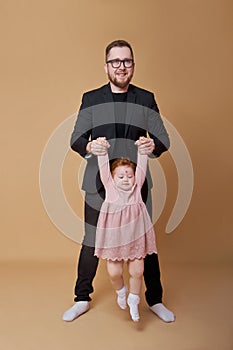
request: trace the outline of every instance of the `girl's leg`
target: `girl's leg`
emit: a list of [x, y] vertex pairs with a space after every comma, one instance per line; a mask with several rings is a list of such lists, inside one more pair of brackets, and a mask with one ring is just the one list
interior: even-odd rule
[[123, 261], [116, 261], [108, 260], [107, 263], [107, 268], [111, 283], [112, 283], [114, 289], [117, 290], [121, 289], [124, 285], [123, 276]]
[[123, 260], [121, 261], [114, 261], [108, 260], [107, 263], [107, 269], [109, 274], [110, 280], [118, 296], [117, 298], [117, 302], [121, 309], [125, 309], [127, 305], [126, 302], [126, 297], [127, 289], [124, 285], [123, 274]]
[[130, 293], [132, 293], [138, 295], [140, 294], [142, 284], [142, 280], [144, 271], [144, 260], [142, 259], [136, 259], [132, 260], [129, 260], [128, 263], [128, 269], [130, 277], [129, 281], [130, 287]]
[[140, 301], [140, 296], [139, 296], [141, 288], [144, 269], [144, 263], [143, 259], [136, 259], [128, 262], [128, 268], [130, 276], [130, 292], [128, 297], [127, 302], [130, 308], [130, 314], [132, 318], [132, 320], [136, 322], [139, 321], [139, 316], [138, 305]]

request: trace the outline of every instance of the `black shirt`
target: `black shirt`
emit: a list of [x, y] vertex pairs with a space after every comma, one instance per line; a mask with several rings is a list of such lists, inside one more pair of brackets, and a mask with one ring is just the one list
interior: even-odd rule
[[127, 102], [127, 92], [122, 92], [124, 93], [112, 93], [113, 98], [114, 102], [115, 116], [115, 123], [116, 137], [119, 138], [124, 138], [125, 134], [125, 122], [126, 114]]

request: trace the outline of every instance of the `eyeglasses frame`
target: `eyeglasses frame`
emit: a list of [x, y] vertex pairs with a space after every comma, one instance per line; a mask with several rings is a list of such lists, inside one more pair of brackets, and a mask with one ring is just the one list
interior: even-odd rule
[[[117, 59], [114, 59], [106, 61], [107, 65], [109, 63], [111, 63], [111, 64], [112, 68], [116, 68], [114, 69], [120, 68], [122, 63], [123, 63], [124, 68], [132, 68], [134, 65], [134, 59], [122, 59], [124, 60]], [[132, 65], [130, 67], [126, 67], [125, 65], [125, 61], [131, 61]], [[119, 66], [117, 67], [113, 67], [113, 64], [112, 63], [116, 61], [120, 62]]]

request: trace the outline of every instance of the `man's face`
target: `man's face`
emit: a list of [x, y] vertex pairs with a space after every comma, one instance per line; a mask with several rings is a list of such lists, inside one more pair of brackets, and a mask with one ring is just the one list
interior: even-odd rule
[[[106, 63], [105, 66], [105, 70], [107, 74], [113, 88], [117, 88], [114, 90], [122, 91], [120, 90], [125, 90], [127, 91], [128, 86], [133, 76], [134, 70], [134, 64], [129, 68], [125, 68], [123, 62], [122, 62], [119, 68], [113, 68], [111, 63]], [[110, 51], [108, 57], [107, 56], [107, 61], [112, 60], [131, 60], [132, 56], [129, 48], [127, 47], [113, 47]]]

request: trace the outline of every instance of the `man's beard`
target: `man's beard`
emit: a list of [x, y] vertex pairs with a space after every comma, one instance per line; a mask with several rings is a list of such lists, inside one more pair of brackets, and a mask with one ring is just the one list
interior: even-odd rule
[[120, 88], [124, 88], [127, 87], [130, 82], [132, 78], [132, 75], [127, 77], [127, 79], [126, 80], [121, 82], [117, 80], [117, 77], [116, 76], [112, 77], [109, 73], [108, 76], [108, 77], [111, 83]]

